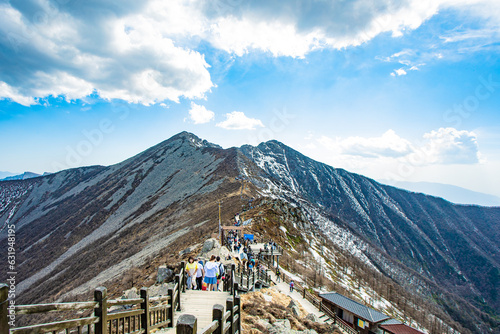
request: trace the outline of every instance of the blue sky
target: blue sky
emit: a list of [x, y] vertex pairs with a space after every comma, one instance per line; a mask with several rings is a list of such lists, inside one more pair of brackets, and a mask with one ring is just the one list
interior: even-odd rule
[[226, 147], [277, 139], [317, 160], [377, 179], [446, 183], [500, 196], [500, 33], [500, 3], [494, 0], [380, 1], [268, 1], [218, 0], [211, 2], [196, 0], [158, 1], [117, 1], [34, 0], [30, 1], [0, 1], [0, 171], [19, 172], [53, 172], [67, 168], [97, 164], [108, 165], [121, 161], [184, 130]]

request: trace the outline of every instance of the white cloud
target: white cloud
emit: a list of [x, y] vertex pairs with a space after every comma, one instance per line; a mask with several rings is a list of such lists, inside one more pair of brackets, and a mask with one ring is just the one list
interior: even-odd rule
[[189, 111], [189, 116], [192, 121], [196, 124], [202, 124], [207, 123], [214, 119], [215, 114], [213, 111], [207, 110], [205, 106], [199, 105], [193, 102], [191, 102], [191, 108]]
[[337, 151], [339, 154], [343, 154], [368, 158], [391, 157], [393, 158], [400, 157], [407, 155], [413, 151], [411, 143], [407, 140], [400, 137], [392, 130], [388, 130], [381, 136], [368, 138], [358, 136], [348, 137], [344, 139], [339, 138], [333, 139], [326, 136], [319, 137], [318, 141], [321, 145], [331, 150]]
[[478, 147], [476, 133], [464, 130], [459, 130], [452, 128], [439, 128], [423, 135], [425, 141], [423, 145], [410, 156], [409, 160], [415, 164], [474, 164], [480, 162], [480, 153]]
[[[495, 0], [383, 0], [372, 2], [361, 0], [344, 1], [338, 0], [329, 1], [227, 0], [212, 1], [194, 0], [177, 0], [119, 1], [104, 0], [99, 2], [89, 1], [51, 1], [19, 1], [0, 4], [0, 47], [2, 51], [2, 70], [0, 74], [0, 98], [7, 98], [25, 105], [37, 104], [37, 98], [61, 95], [68, 99], [84, 98], [94, 92], [105, 99], [121, 99], [131, 103], [153, 104], [168, 100], [177, 101], [181, 98], [193, 99], [203, 97], [213, 86], [204, 55], [194, 49], [202, 42], [208, 42], [214, 47], [240, 56], [253, 51], [267, 52], [275, 56], [304, 57], [313, 50], [327, 48], [340, 49], [361, 44], [384, 32], [397, 36], [416, 28], [441, 10], [450, 8], [480, 18], [482, 23], [476, 32], [457, 32], [445, 38], [448, 42], [481, 38], [488, 35], [500, 36], [500, 2]], [[411, 60], [411, 55], [403, 52], [392, 57], [403, 64], [405, 72], [422, 64]]]
[[255, 130], [256, 127], [264, 127], [263, 123], [259, 120], [254, 118], [249, 118], [242, 112], [235, 111], [226, 114], [226, 120], [217, 124], [216, 126], [226, 129], [235, 130]]
[[26, 96], [20, 93], [18, 88], [12, 87], [7, 84], [4, 82], [0, 81], [0, 97], [10, 99], [20, 104], [25, 106], [29, 106], [35, 104], [36, 102], [34, 98], [30, 96]]
[[402, 76], [407, 74], [407, 72], [402, 68], [398, 69], [394, 70], [395, 71], [390, 74], [393, 76]]
[[256, 0], [251, 2], [235, 1], [227, 1], [205, 2], [202, 6], [205, 17], [209, 19], [210, 28], [202, 33], [203, 37], [219, 48], [239, 55], [256, 50], [272, 53], [275, 56], [303, 57], [309, 52], [316, 49], [329, 48], [341, 49], [350, 46], [356, 46], [368, 41], [382, 33], [389, 32], [395, 37], [401, 36], [405, 31], [417, 29], [426, 21], [442, 10], [451, 9], [484, 18], [484, 29], [494, 29], [500, 31], [500, 17], [494, 13], [500, 13], [500, 3], [495, 0], [385, 0], [369, 3], [363, 0], [343, 1], [315, 1], [301, 0], [290, 2], [274, 0]]
[[[69, 100], [82, 99], [94, 92], [106, 100], [119, 99], [133, 103], [152, 104], [165, 100], [178, 101], [179, 97], [200, 98], [213, 86], [204, 56], [199, 53], [176, 45], [173, 39], [164, 35], [156, 29], [157, 25], [151, 18], [142, 16], [144, 7], [129, 1], [122, 2], [119, 6], [110, 2], [72, 2], [59, 6], [40, 1], [29, 5], [18, 3], [0, 5], [0, 47], [3, 51], [2, 70], [0, 77], [0, 98], [7, 98], [24, 105], [35, 104], [37, 97], [62, 96]], [[32, 24], [35, 13], [38, 19]]]
[[[393, 130], [388, 130], [380, 137], [366, 137], [356, 136], [344, 138], [331, 138], [327, 136], [321, 136], [311, 140], [312, 144], [316, 143], [340, 159], [346, 156], [351, 156], [351, 160], [359, 159], [358, 164], [368, 160], [386, 162], [390, 161], [419, 166], [454, 164], [475, 164], [482, 161], [478, 146], [476, 134], [471, 131], [459, 130], [452, 128], [441, 128], [424, 134], [422, 142], [412, 142], [396, 134]], [[303, 147], [313, 147], [309, 145]]]

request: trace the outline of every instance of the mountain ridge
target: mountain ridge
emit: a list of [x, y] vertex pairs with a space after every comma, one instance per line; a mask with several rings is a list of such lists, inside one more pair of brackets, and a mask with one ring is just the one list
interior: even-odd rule
[[[238, 212], [244, 196], [279, 198], [302, 208], [313, 227], [323, 232], [338, 246], [407, 289], [433, 299], [470, 330], [478, 320], [481, 330], [488, 326], [495, 327], [495, 309], [498, 305], [499, 232], [500, 210], [496, 208], [458, 206], [441, 199], [412, 193], [379, 183], [375, 180], [318, 162], [275, 140], [254, 146], [246, 145], [224, 149], [187, 132], [182, 132], [116, 165], [76, 168], [33, 179], [0, 183], [0, 218], [4, 228], [8, 222], [15, 224], [19, 241], [19, 288], [29, 300], [39, 300], [47, 292], [59, 290], [58, 295], [67, 297], [76, 291], [83, 291], [91, 283], [104, 283], [132, 265], [144, 265], [147, 258], [161, 256], [161, 249], [178, 244], [193, 233], [199, 238], [204, 236], [196, 232], [216, 229], [217, 201], [223, 199], [226, 206]], [[465, 303], [471, 311], [469, 315], [457, 310], [457, 305]], [[64, 289], [57, 288], [56, 282], [44, 279], [50, 276], [66, 284]], [[111, 252], [99, 257], [95, 256], [106, 249]], [[230, 210], [222, 219], [231, 220]], [[7, 236], [3, 227], [0, 240]], [[81, 274], [72, 279], [75, 271]]]

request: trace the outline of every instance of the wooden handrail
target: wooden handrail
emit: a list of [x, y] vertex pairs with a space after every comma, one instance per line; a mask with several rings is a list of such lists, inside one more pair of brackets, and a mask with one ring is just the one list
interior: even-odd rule
[[158, 302], [167, 301], [171, 298], [167, 295], [163, 295], [165, 296], [160, 296], [150, 297], [149, 300], [151, 302]]
[[350, 326], [342, 319], [336, 315], [335, 316], [335, 324], [340, 327], [346, 332], [350, 334], [359, 334], [359, 332]]
[[[175, 311], [180, 309], [180, 293], [184, 292], [186, 287], [184, 276], [185, 263], [183, 261], [179, 273], [175, 275], [175, 287], [168, 289], [168, 295], [164, 296], [149, 297], [148, 288], [142, 288], [140, 292], [140, 298], [119, 299], [107, 300], [107, 288], [100, 287], [95, 290], [95, 297], [93, 301], [23, 305], [19, 305], [15, 307], [16, 314], [29, 314], [46, 313], [59, 311], [94, 310], [93, 316], [39, 324], [15, 328], [11, 328], [7, 325], [0, 326], [0, 334], [27, 334], [65, 331], [69, 333], [73, 328], [77, 328], [79, 333], [83, 332], [82, 327], [88, 326], [88, 332], [98, 334], [109, 334], [116, 331], [125, 334], [148, 334], [154, 329], [167, 326], [174, 327], [173, 322]], [[227, 310], [216, 317], [216, 307], [224, 309], [223, 305], [214, 305], [214, 318], [211, 324], [203, 330], [202, 334], [223, 334], [224, 330], [231, 329], [231, 334], [241, 333], [240, 298], [237, 294], [238, 288], [236, 268], [231, 265], [231, 279], [227, 282], [231, 285], [225, 289], [230, 291], [232, 296], [227, 301]], [[253, 287], [264, 274], [258, 271], [251, 274], [247, 272], [246, 277], [247, 288]], [[114, 306], [125, 306], [128, 305], [137, 305], [132, 309], [109, 313], [108, 308]], [[8, 309], [1, 307], [0, 319], [2, 324], [7, 324]], [[7, 294], [2, 294], [2, 304], [8, 305]], [[8, 289], [8, 285], [2, 284], [2, 293]], [[167, 303], [154, 306], [149, 304], [167, 302]], [[243, 271], [240, 277], [243, 281]]]
[[141, 298], [135, 298], [131, 299], [124, 299], [108, 300], [108, 306], [113, 306], [130, 305], [139, 304], [143, 302], [143, 299]]
[[201, 334], [211, 334], [217, 330], [219, 326], [219, 324], [217, 320], [213, 320], [211, 324], [204, 328], [201, 332]]
[[78, 310], [93, 309], [98, 306], [98, 302], [73, 302], [69, 303], [59, 303], [41, 304], [23, 305], [19, 305], [15, 306], [15, 310], [16, 314], [31, 314], [51, 312], [59, 311], [74, 310]]
[[10, 329], [10, 333], [17, 334], [27, 334], [36, 333], [51, 332], [55, 332], [69, 328], [79, 327], [87, 325], [94, 324], [98, 323], [100, 319], [97, 317], [87, 317], [85, 318], [75, 319], [49, 323], [29, 326], [21, 327], [14, 328]]
[[111, 321], [117, 319], [135, 316], [140, 315], [144, 313], [144, 311], [143, 309], [139, 309], [137, 310], [127, 311], [123, 312], [113, 313], [108, 315], [108, 321]]

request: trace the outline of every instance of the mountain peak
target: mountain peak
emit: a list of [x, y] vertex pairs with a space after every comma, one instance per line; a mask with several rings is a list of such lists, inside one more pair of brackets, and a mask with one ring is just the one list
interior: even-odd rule
[[169, 142], [180, 140], [187, 142], [188, 142], [193, 146], [197, 147], [222, 148], [222, 147], [216, 144], [211, 143], [204, 139], [199, 138], [199, 137], [192, 133], [185, 131], [183, 131], [173, 136], [169, 139], [166, 141]]

